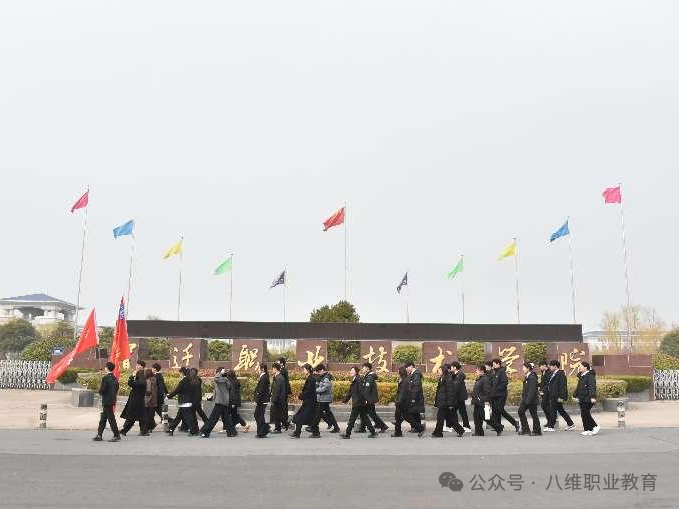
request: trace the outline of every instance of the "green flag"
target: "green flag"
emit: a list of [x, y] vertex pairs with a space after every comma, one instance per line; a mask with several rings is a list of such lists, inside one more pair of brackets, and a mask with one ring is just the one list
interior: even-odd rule
[[448, 279], [453, 279], [459, 272], [463, 272], [464, 265], [463, 262], [463, 258], [461, 257], [457, 264], [451, 270], [447, 275]]
[[232, 258], [231, 256], [223, 262], [215, 269], [214, 274], [215, 275], [221, 275], [231, 271], [232, 267]]

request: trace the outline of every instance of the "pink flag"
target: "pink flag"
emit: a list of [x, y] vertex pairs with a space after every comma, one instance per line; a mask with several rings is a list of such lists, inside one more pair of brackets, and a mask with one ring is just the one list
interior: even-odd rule
[[621, 186], [607, 188], [603, 191], [602, 195], [605, 201], [605, 204], [616, 203], [621, 203], [622, 198], [621, 193]]
[[82, 208], [87, 207], [89, 198], [89, 190], [79, 198], [72, 207], [71, 210], [72, 214], [75, 210]]

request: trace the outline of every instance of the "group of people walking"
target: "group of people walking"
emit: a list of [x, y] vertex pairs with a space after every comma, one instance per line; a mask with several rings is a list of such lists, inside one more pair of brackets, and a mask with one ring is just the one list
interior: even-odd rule
[[[523, 387], [517, 422], [505, 409], [509, 382], [506, 370], [500, 359], [493, 359], [477, 366], [471, 395], [467, 391], [464, 372], [459, 362], [443, 364], [439, 370], [435, 396], [436, 424], [431, 437], [442, 438], [444, 428], [451, 428], [459, 437], [472, 432], [465, 403], [470, 399], [473, 410], [474, 436], [482, 436], [488, 427], [499, 435], [504, 431], [503, 418], [521, 435], [540, 436], [543, 431], [536, 409], [540, 405], [546, 417], [544, 432], [555, 431], [558, 414], [565, 420], [568, 432], [576, 428], [564, 405], [568, 398], [567, 378], [558, 360], [539, 362], [540, 379], [531, 362], [523, 362]], [[291, 429], [290, 438], [300, 439], [303, 429], [310, 433], [309, 438], [320, 438], [320, 421], [325, 421], [329, 432], [348, 440], [353, 433], [368, 433], [368, 438], [375, 438], [390, 428], [375, 411], [379, 399], [378, 378], [370, 362], [350, 368], [351, 383], [343, 402], [351, 404], [351, 413], [343, 434], [330, 406], [333, 400], [333, 377], [322, 363], [313, 368], [309, 363], [304, 365], [305, 380], [299, 397], [301, 405], [290, 421], [288, 414], [288, 400], [292, 392], [285, 358], [281, 358], [271, 366], [271, 378], [267, 364], [260, 364], [257, 384], [254, 392], [256, 437], [265, 438], [270, 434], [280, 434]], [[237, 425], [246, 431], [250, 429], [238, 412], [241, 402], [241, 388], [235, 371], [218, 367], [214, 377], [213, 409], [209, 417], [202, 411], [202, 382], [196, 369], [180, 369], [183, 376], [173, 392], [168, 392], [159, 363], [147, 370], [144, 361], [138, 361], [136, 374], [129, 376], [130, 395], [121, 416], [125, 419], [122, 429], [118, 430], [114, 412], [119, 385], [113, 373], [114, 365], [108, 362], [99, 392], [102, 400], [102, 411], [95, 441], [101, 441], [107, 421], [114, 436], [110, 441], [118, 441], [138, 422], [141, 436], [149, 436], [156, 426], [155, 415], [163, 416], [161, 410], [165, 400], [177, 397], [179, 410], [166, 431], [171, 437], [179, 426], [193, 436], [208, 438], [220, 420], [223, 424], [223, 431], [230, 437], [238, 436]], [[425, 434], [425, 401], [421, 373], [411, 361], [399, 369], [392, 437], [403, 437], [403, 422], [410, 424], [410, 431], [421, 437]], [[596, 376], [587, 361], [579, 365], [578, 383], [573, 396], [580, 405], [584, 436], [596, 435], [600, 429], [590, 413], [596, 401]], [[264, 415], [271, 404], [269, 423]], [[533, 428], [529, 425], [527, 414], [531, 416]], [[203, 421], [203, 427], [198, 427], [198, 417]]]

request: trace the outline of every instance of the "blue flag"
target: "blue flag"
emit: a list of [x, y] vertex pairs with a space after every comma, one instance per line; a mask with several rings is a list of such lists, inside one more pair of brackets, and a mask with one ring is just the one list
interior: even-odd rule
[[134, 220], [131, 220], [120, 226], [113, 229], [114, 240], [121, 236], [128, 235], [132, 235], [134, 227]]
[[568, 219], [557, 231], [552, 234], [550, 238], [550, 242], [552, 242], [557, 239], [564, 236], [570, 235]]

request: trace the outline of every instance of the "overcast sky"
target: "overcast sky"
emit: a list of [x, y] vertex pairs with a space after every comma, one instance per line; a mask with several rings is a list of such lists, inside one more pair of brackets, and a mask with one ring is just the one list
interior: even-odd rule
[[[0, 175], [2, 231], [0, 298], [40, 291], [74, 303], [83, 213], [70, 214], [71, 204], [90, 186], [89, 224], [81, 303], [97, 309], [100, 324], [112, 324], [127, 283], [130, 237], [113, 240], [111, 229], [134, 217], [138, 225], [130, 318], [176, 317], [178, 259], [162, 260], [162, 253], [183, 234], [185, 238], [182, 319], [215, 320], [228, 318], [226, 279], [211, 274], [228, 253], [234, 252], [234, 320], [282, 320], [283, 288], [267, 289], [282, 268], [288, 268], [288, 320], [307, 320], [312, 308], [341, 299], [344, 291], [343, 227], [323, 233], [321, 222], [348, 201], [349, 295], [364, 321], [405, 321], [405, 299], [409, 297], [412, 322], [459, 322], [461, 280], [448, 281], [444, 274], [465, 254], [466, 319], [470, 323], [516, 322], [513, 261], [496, 259], [513, 237], [518, 236], [522, 323], [570, 322], [570, 282], [567, 238], [549, 245], [548, 236], [570, 216], [575, 267], [578, 319], [587, 330], [598, 328], [603, 310], [615, 309], [625, 301], [619, 207], [602, 203], [602, 189], [623, 182], [632, 302], [655, 307], [666, 321], [677, 321], [676, 290], [679, 285], [677, 222], [679, 83], [679, 4], [674, 1], [378, 1], [134, 2], [12, 1], [0, 3]], [[400, 297], [394, 289], [407, 269], [410, 284]]]

